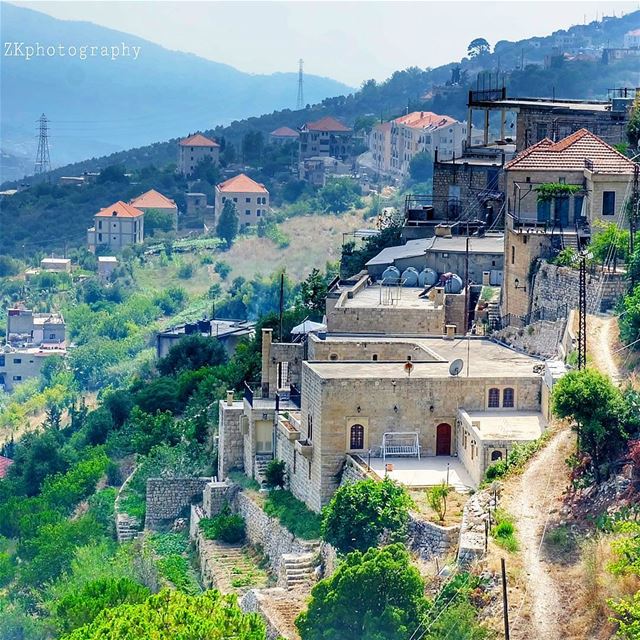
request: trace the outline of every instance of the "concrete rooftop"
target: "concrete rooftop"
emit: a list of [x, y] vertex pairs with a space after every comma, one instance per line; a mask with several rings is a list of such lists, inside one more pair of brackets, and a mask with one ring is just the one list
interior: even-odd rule
[[[353, 298], [347, 298], [344, 302], [343, 308], [380, 308], [429, 309], [435, 309], [434, 303], [426, 297], [421, 299], [419, 296], [425, 289], [421, 287], [409, 287], [383, 286], [376, 284], [365, 288], [357, 292]], [[385, 300], [393, 299], [393, 302], [385, 303]]]
[[[449, 469], [449, 484], [459, 492], [464, 492], [476, 486], [462, 463], [457, 457], [449, 456], [424, 456], [419, 460], [414, 457], [386, 457], [386, 463], [393, 464], [393, 470], [386, 474], [391, 478], [407, 486], [417, 488], [435, 486], [447, 480], [447, 465]], [[372, 458], [370, 463], [373, 470], [381, 477], [385, 476], [385, 461], [381, 458]]]
[[543, 432], [547, 424], [542, 414], [538, 412], [532, 412], [497, 410], [489, 410], [485, 411], [470, 411], [466, 412], [472, 422], [478, 421], [480, 425], [479, 431], [482, 438], [486, 440], [521, 440], [526, 441], [538, 438]]

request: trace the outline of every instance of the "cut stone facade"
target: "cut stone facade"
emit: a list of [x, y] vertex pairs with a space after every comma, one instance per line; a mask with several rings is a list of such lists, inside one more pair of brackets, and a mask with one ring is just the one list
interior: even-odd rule
[[205, 487], [213, 479], [209, 478], [185, 477], [177, 477], [173, 478], [151, 478], [147, 479], [146, 498], [146, 507], [145, 528], [152, 529], [169, 523], [176, 518], [180, 517], [184, 512], [188, 510], [190, 505], [201, 500]]

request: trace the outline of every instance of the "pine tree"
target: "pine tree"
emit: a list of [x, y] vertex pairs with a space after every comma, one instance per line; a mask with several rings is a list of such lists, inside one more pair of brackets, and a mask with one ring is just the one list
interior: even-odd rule
[[238, 217], [235, 205], [231, 200], [226, 200], [219, 218], [216, 229], [217, 235], [226, 242], [228, 248], [230, 248], [238, 232]]

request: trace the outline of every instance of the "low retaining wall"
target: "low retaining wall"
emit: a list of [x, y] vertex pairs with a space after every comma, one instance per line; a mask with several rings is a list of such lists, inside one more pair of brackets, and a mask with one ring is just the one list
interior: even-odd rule
[[460, 530], [457, 562], [462, 567], [467, 567], [484, 556], [486, 552], [487, 523], [489, 519], [488, 508], [495, 509], [495, 503], [492, 490], [483, 490], [474, 494], [465, 505], [463, 512], [462, 524]]
[[169, 521], [181, 516], [184, 511], [191, 504], [202, 500], [203, 491], [207, 484], [211, 482], [212, 478], [183, 477], [176, 478], [148, 478], [146, 492], [146, 509], [145, 528], [151, 529], [165, 524]]
[[415, 513], [410, 513], [408, 528], [408, 544], [412, 551], [416, 552], [422, 559], [428, 560], [436, 556], [444, 556], [454, 551], [458, 543], [461, 528], [460, 525], [447, 526], [442, 526], [427, 520], [421, 519], [419, 515]]

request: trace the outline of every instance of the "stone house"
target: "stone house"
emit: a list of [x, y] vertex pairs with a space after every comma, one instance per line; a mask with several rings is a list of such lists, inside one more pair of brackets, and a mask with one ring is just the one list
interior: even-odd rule
[[47, 357], [54, 356], [65, 357], [67, 353], [64, 344], [42, 344], [38, 346], [18, 347], [7, 345], [0, 349], [0, 388], [10, 392], [20, 383], [31, 378], [39, 376]]
[[89, 251], [95, 252], [97, 246], [105, 246], [118, 251], [129, 245], [142, 243], [144, 239], [144, 212], [123, 201], [119, 201], [103, 209], [94, 215], [94, 226], [88, 229], [87, 234]]
[[304, 124], [300, 129], [299, 136], [299, 161], [313, 157], [331, 157], [345, 161], [352, 156], [353, 136], [353, 131], [334, 118], [327, 116], [317, 121]]
[[217, 185], [215, 189], [215, 217], [219, 217], [227, 200], [231, 200], [235, 205], [240, 227], [246, 227], [258, 223], [259, 219], [267, 214], [269, 210], [269, 192], [264, 185], [253, 180], [246, 175], [242, 173]]
[[110, 280], [111, 275], [116, 268], [118, 264], [118, 259], [114, 256], [98, 256], [98, 276], [101, 280], [106, 281]]
[[177, 231], [178, 219], [178, 208], [175, 201], [165, 196], [161, 193], [152, 189], [131, 200], [129, 204], [146, 214], [150, 210], [154, 209], [170, 215], [173, 222], [173, 228]]
[[[529, 310], [530, 279], [533, 265], [538, 258], [549, 258], [565, 247], [582, 248], [589, 242], [595, 222], [606, 223], [612, 222], [622, 227], [628, 225], [624, 212], [637, 165], [588, 130], [582, 129], [556, 143], [545, 138], [525, 151], [505, 166], [506, 175], [507, 213], [505, 228], [505, 255], [504, 282], [501, 305], [503, 314], [526, 315]], [[567, 185], [565, 192], [546, 199], [538, 195], [541, 185]]]
[[71, 273], [71, 260], [66, 258], [43, 258], [40, 262], [40, 267], [43, 271], [57, 273]]
[[197, 133], [180, 140], [178, 147], [178, 155], [177, 172], [188, 177], [192, 174], [199, 163], [205, 160], [210, 159], [213, 164], [219, 165], [220, 144], [208, 138], [201, 134]]

